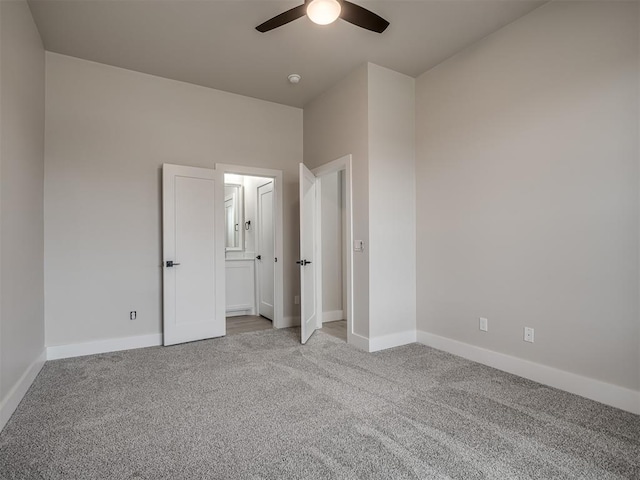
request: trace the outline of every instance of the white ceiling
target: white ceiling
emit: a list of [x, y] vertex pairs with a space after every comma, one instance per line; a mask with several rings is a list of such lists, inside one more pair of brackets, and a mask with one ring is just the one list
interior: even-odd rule
[[[46, 50], [133, 70], [289, 105], [300, 107], [330, 87], [360, 64], [368, 61], [415, 77], [469, 45], [545, 3], [540, 0], [420, 0], [354, 1], [387, 19], [391, 24], [383, 34], [372, 33], [340, 20], [334, 24], [322, 27], [314, 24], [305, 17], [267, 33], [258, 33], [254, 26], [304, 1], [266, 0], [28, 0]], [[287, 75], [294, 72], [303, 76], [298, 86], [287, 83]]]

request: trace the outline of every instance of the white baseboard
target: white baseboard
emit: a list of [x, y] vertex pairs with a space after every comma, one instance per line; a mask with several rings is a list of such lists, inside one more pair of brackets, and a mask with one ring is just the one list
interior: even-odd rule
[[365, 352], [369, 352], [369, 338], [353, 333], [348, 333], [348, 344], [365, 351]]
[[286, 316], [282, 318], [282, 324], [277, 326], [276, 328], [288, 328], [298, 326], [300, 326], [300, 317], [298, 316]]
[[43, 351], [39, 357], [33, 362], [4, 398], [0, 400], [0, 431], [2, 430], [18, 406], [43, 366], [46, 360], [46, 351]]
[[377, 351], [395, 347], [405, 345], [416, 342], [416, 330], [409, 330], [406, 331], [375, 337], [369, 339], [369, 352], [375, 352]]
[[336, 321], [344, 320], [345, 318], [343, 310], [337, 310], [333, 311], [327, 311], [323, 312], [322, 317], [322, 321], [323, 323]]
[[640, 392], [554, 368], [451, 339], [422, 331], [417, 331], [417, 341], [428, 346], [454, 354], [482, 364], [578, 395], [624, 410], [640, 415]]
[[416, 334], [415, 330], [410, 330], [408, 331], [400, 332], [383, 336], [369, 338], [353, 333], [348, 333], [348, 344], [352, 345], [367, 352], [374, 352], [386, 349], [409, 344], [416, 342]]
[[145, 335], [103, 340], [82, 343], [53, 346], [49, 346], [46, 350], [47, 360], [52, 360], [104, 353], [147, 347], [162, 345], [162, 334], [151, 334]]

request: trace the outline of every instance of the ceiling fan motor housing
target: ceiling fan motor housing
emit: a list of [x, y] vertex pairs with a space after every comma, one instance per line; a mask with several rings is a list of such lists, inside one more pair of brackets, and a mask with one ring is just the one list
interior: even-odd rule
[[[323, 24], [328, 24], [340, 18], [352, 24], [373, 32], [382, 33], [389, 26], [389, 22], [378, 15], [360, 6], [345, 0], [305, 0], [305, 3], [282, 13], [270, 19], [255, 28], [260, 32], [264, 33], [289, 23], [308, 14], [309, 18], [316, 23]], [[315, 15], [313, 11], [318, 8], [318, 19], [314, 19]], [[326, 14], [321, 14], [322, 11], [331, 12], [331, 15]]]

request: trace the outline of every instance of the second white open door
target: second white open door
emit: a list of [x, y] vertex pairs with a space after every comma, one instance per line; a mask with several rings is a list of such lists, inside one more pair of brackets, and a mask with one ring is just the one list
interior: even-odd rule
[[300, 164], [300, 259], [297, 263], [300, 267], [301, 311], [301, 338], [303, 345], [310, 338], [314, 331], [320, 328], [320, 321], [318, 290], [316, 270], [318, 266], [316, 259], [316, 233], [318, 217], [317, 204], [317, 188], [316, 177], [304, 164]]

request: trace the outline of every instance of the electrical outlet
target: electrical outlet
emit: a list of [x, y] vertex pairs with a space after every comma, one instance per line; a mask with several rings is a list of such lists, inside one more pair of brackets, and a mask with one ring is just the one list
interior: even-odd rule
[[130, 311], [130, 320], [135, 320], [137, 317], [137, 312], [135, 311]]
[[534, 329], [529, 327], [525, 327], [524, 330], [524, 341], [527, 342], [534, 343]]
[[300, 296], [295, 296], [294, 299], [294, 303], [295, 305], [299, 305], [300, 303]]
[[483, 317], [480, 317], [479, 320], [479, 329], [482, 331], [487, 332], [488, 330], [488, 319]]

